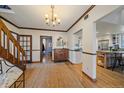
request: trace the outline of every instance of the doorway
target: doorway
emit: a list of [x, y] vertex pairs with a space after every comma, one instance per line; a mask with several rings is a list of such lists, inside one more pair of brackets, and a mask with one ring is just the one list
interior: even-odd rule
[[124, 25], [123, 26], [124, 22], [124, 17], [123, 19], [124, 12], [124, 8], [123, 6], [115, 10], [109, 14], [100, 19], [96, 21], [96, 35], [97, 43], [96, 41], [97, 47], [97, 65], [98, 67], [102, 67], [105, 72], [106, 68], [108, 70], [116, 72], [122, 74], [124, 74], [124, 55], [123, 51], [124, 47], [123, 44], [124, 46], [124, 29], [123, 31]]
[[52, 36], [40, 36], [40, 62], [47, 63], [51, 61], [52, 59]]

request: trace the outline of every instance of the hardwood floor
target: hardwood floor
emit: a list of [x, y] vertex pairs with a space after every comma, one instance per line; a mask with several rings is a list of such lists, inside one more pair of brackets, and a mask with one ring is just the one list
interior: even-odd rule
[[124, 87], [124, 75], [121, 74], [98, 66], [97, 69], [97, 81], [95, 82], [91, 81], [86, 75], [82, 73], [81, 69], [82, 69], [82, 64], [74, 65], [68, 62], [55, 63], [50, 61], [51, 60], [46, 60], [50, 62], [48, 62], [28, 64], [27, 66], [26, 75], [26, 87], [37, 88], [76, 88], [89, 87], [87, 88], [96, 87], [102, 87], [106, 88], [110, 87]]
[[83, 66], [79, 65], [67, 65], [71, 67], [69, 68], [72, 69], [77, 75], [79, 77], [80, 81], [84, 87], [93, 88], [91, 87], [106, 88], [117, 88], [122, 87], [123, 89], [124, 85], [124, 75], [110, 70], [103, 68], [99, 66], [97, 66], [97, 81], [96, 82], [92, 82], [86, 75], [82, 73], [81, 68]]
[[28, 68], [26, 72], [27, 76], [26, 74], [26, 87], [56, 87], [54, 88], [59, 87], [83, 87], [79, 80], [78, 81], [77, 76], [75, 76], [73, 72], [69, 69], [67, 65], [63, 63], [51, 63], [47, 64], [39, 63], [35, 63], [37, 64], [32, 64], [28, 65]]

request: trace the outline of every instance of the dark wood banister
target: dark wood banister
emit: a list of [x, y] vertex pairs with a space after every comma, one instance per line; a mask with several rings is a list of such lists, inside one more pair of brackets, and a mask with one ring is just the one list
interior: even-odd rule
[[[14, 37], [6, 26], [2, 21], [0, 18], [0, 57], [10, 62], [15, 65], [24, 70], [26, 65], [26, 58], [25, 53], [23, 49], [23, 47], [22, 49], [19, 43]], [[3, 32], [6, 36], [7, 40], [5, 41], [6, 40], [2, 40], [2, 34]], [[10, 43], [10, 41], [13, 46], [14, 47], [11, 47], [12, 48], [12, 52], [10, 52], [10, 47], [11, 46]], [[6, 42], [7, 47], [6, 45], [6, 48], [2, 46], [3, 41], [5, 44]], [[21, 56], [20, 54], [21, 52]], [[17, 58], [16, 56], [17, 54]], [[18, 53], [15, 53], [16, 52]]]

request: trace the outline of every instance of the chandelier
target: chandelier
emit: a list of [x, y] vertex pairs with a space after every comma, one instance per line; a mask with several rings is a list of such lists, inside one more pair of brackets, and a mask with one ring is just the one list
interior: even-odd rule
[[57, 15], [57, 14], [54, 13], [54, 10], [55, 6], [53, 5], [51, 5], [51, 15], [45, 14], [45, 23], [49, 26], [51, 26], [52, 24], [53, 27], [59, 24], [60, 24], [60, 20]]

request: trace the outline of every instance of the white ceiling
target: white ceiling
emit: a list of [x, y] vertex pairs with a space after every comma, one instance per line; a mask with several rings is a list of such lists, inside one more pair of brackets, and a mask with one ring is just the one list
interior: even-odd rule
[[97, 36], [108, 35], [108, 34], [119, 33], [124, 32], [124, 6], [123, 6], [118, 9], [109, 14], [96, 22], [96, 24]]
[[105, 22], [112, 23], [113, 24], [124, 25], [124, 6], [123, 6], [118, 9], [109, 14], [101, 19], [100, 21]]
[[97, 22], [96, 25], [97, 36], [101, 36], [111, 34], [116, 33], [121, 31], [121, 26], [119, 26], [119, 25], [106, 22]]
[[54, 27], [47, 26], [45, 23], [44, 16], [45, 14], [49, 14], [51, 10], [50, 5], [10, 5], [10, 6], [15, 13], [13, 14], [11, 14], [1, 13], [1, 17], [2, 16], [18, 26], [21, 27], [35, 28], [46, 29], [60, 30], [64, 30], [66, 31], [77, 19], [78, 21], [78, 18], [91, 6], [89, 5], [56, 5], [55, 8], [55, 13], [59, 16], [61, 20], [61, 24]]

